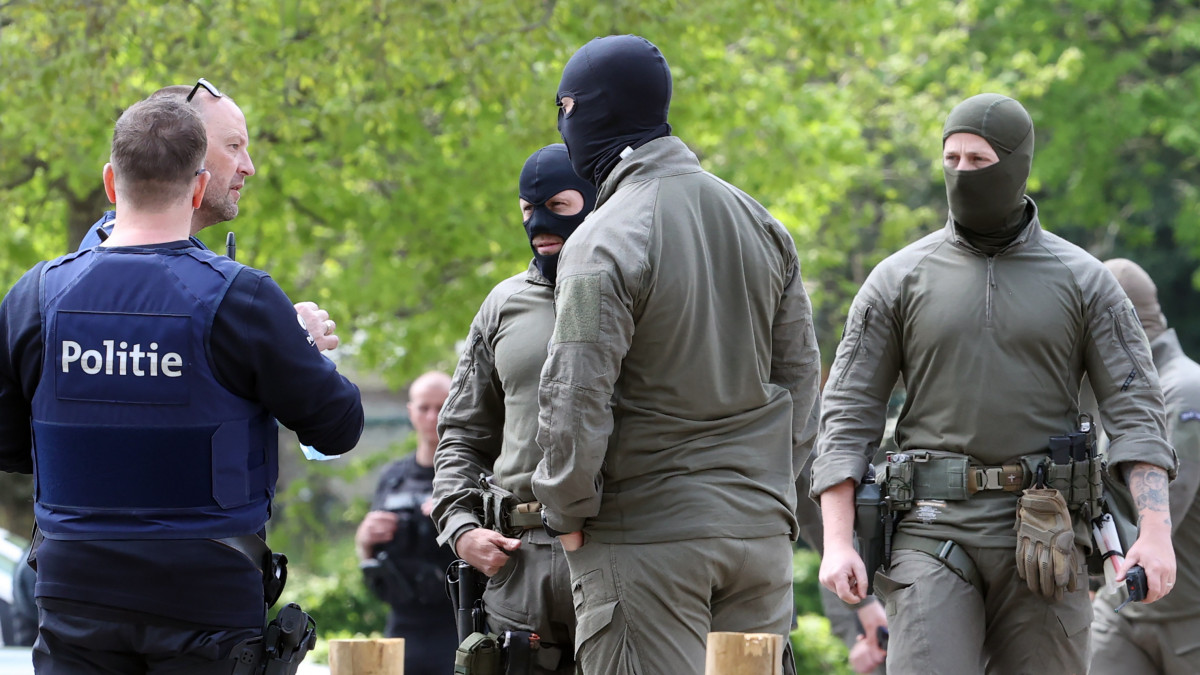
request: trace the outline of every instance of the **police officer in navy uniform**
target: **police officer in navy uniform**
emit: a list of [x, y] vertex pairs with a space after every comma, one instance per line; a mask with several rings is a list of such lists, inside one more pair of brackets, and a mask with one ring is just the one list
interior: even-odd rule
[[37, 673], [229, 673], [236, 647], [261, 634], [265, 618], [263, 562], [244, 545], [265, 530], [277, 475], [276, 419], [296, 431], [300, 441], [330, 455], [352, 450], [363, 430], [360, 392], [318, 351], [287, 296], [268, 275], [198, 247], [188, 240], [192, 211], [200, 205], [207, 183], [205, 126], [194, 109], [175, 96], [135, 103], [117, 122], [103, 182], [120, 224], [102, 245], [36, 265], [19, 280], [0, 305], [0, 469], [35, 474], [35, 518], [45, 538], [37, 550], [39, 634], [32, 659]]

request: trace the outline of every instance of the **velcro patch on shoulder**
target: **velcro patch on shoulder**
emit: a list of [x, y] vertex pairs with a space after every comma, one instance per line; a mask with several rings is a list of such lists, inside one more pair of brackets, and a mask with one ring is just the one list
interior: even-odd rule
[[1200, 420], [1200, 411], [1192, 410], [1184, 410], [1180, 415], [1180, 422], [1183, 422]]
[[553, 339], [554, 343], [581, 342], [598, 342], [600, 333], [601, 279], [599, 273], [573, 276], [560, 280], [556, 295], [556, 319]]

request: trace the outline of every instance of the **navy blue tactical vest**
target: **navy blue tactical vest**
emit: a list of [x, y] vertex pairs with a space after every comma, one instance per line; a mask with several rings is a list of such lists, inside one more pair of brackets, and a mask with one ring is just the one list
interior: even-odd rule
[[95, 249], [76, 252], [45, 265], [40, 282], [45, 352], [41, 378], [32, 402], [37, 520], [45, 536], [57, 539], [174, 539], [235, 536], [257, 532], [265, 526], [277, 476], [277, 424], [260, 403], [238, 397], [220, 385], [214, 376], [207, 347], [215, 311], [242, 265], [203, 249]]

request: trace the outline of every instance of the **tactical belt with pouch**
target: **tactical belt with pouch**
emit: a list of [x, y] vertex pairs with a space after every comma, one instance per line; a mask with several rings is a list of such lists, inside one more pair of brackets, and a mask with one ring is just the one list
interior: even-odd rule
[[881, 478], [870, 464], [856, 491], [856, 530], [859, 552], [867, 569], [868, 593], [874, 593], [874, 571], [889, 568], [892, 551], [899, 549], [919, 550], [936, 558], [966, 581], [979, 589], [980, 577], [971, 557], [956, 542], [894, 532], [899, 513], [912, 509], [915, 501], [923, 499], [962, 500], [982, 491], [1018, 492], [1026, 485], [1026, 470], [1019, 464], [991, 467], [972, 464], [970, 457], [961, 454], [930, 451], [916, 451], [905, 453], [889, 453]]
[[525, 631], [506, 631], [499, 635], [491, 633], [474, 632], [463, 641], [456, 651], [454, 675], [529, 675], [532, 671], [535, 655], [539, 648], [539, 639], [536, 634]]
[[541, 506], [540, 502], [535, 501], [518, 504], [509, 511], [509, 522], [511, 527], [518, 530], [538, 529], [542, 528], [541, 510]]
[[1017, 463], [998, 466], [982, 466], [967, 455], [930, 450], [888, 453], [884, 482], [894, 510], [901, 511], [911, 509], [915, 500], [964, 500], [982, 491], [1001, 491], [1019, 493], [1039, 482], [1059, 490], [1073, 512], [1087, 505], [1093, 513], [1102, 493], [1101, 478], [1102, 462], [1097, 458], [1072, 459], [1062, 463], [1053, 460], [1050, 453], [1037, 453], [1019, 457]]
[[493, 673], [507, 675], [530, 675], [535, 661], [548, 670], [557, 670], [564, 651], [556, 646], [543, 646], [538, 635], [534, 632], [509, 630], [498, 635], [487, 631], [485, 608], [482, 598], [487, 578], [463, 560], [456, 560], [447, 571], [447, 591], [455, 611], [456, 627], [460, 643], [456, 651], [455, 674], [478, 675], [482, 673]]
[[884, 481], [888, 495], [893, 498], [892, 509], [899, 511], [910, 510], [915, 500], [964, 500], [979, 492], [990, 491], [1020, 492], [1032, 483], [1036, 465], [1045, 455], [1032, 455], [1020, 458], [1020, 463], [997, 466], [986, 466], [976, 463], [969, 455], [927, 450], [918, 450], [902, 453], [888, 453]]
[[[919, 500], [960, 501], [982, 492], [1000, 491], [1017, 494], [1034, 485], [1044, 484], [1059, 490], [1076, 517], [1077, 540], [1087, 545], [1091, 518], [1098, 514], [1105, 489], [1101, 481], [1104, 470], [1101, 460], [1090, 453], [1091, 444], [1084, 439], [1085, 433], [1073, 433], [1051, 438], [1048, 452], [1021, 456], [1015, 463], [996, 466], [982, 465], [966, 454], [929, 450], [917, 450], [888, 453], [878, 486], [870, 486], [865, 477], [858, 490], [856, 524], [864, 559], [879, 560], [881, 568], [888, 569], [892, 551], [896, 549], [919, 550], [939, 559], [963, 579], [979, 588], [980, 577], [972, 559], [956, 542], [902, 533], [891, 534], [901, 512], [911, 510]], [[875, 520], [883, 524], [881, 537]], [[875, 553], [869, 554], [866, 547], [874, 547]], [[878, 501], [878, 507], [871, 508], [871, 501]], [[1062, 453], [1065, 447], [1067, 454], [1064, 464]], [[876, 533], [873, 537], [863, 536], [868, 532]], [[864, 514], [870, 522], [863, 524]]]
[[[447, 570], [447, 591], [454, 607], [460, 646], [456, 649], [454, 675], [530, 675], [536, 654], [540, 647], [540, 639], [537, 634], [525, 631], [507, 631], [498, 635], [486, 631], [486, 607], [481, 598], [487, 579], [464, 561], [458, 560]], [[535, 501], [519, 503], [515, 494], [495, 484], [489, 476], [481, 475], [479, 481], [482, 492], [482, 526], [508, 537], [518, 537], [526, 530], [542, 528], [541, 504]]]
[[480, 475], [480, 485], [483, 491], [483, 527], [494, 530], [508, 537], [517, 537], [526, 530], [542, 528], [540, 502], [531, 502], [519, 503], [515, 494], [495, 484], [490, 476]]

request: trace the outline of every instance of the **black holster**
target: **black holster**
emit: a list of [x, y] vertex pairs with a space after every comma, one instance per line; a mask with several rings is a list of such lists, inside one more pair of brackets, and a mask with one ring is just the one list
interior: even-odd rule
[[875, 482], [875, 474], [874, 467], [869, 465], [868, 470], [857, 488], [855, 496], [855, 525], [856, 543], [865, 566], [867, 575], [868, 593], [873, 593], [873, 583], [875, 572], [888, 564], [890, 555], [889, 544], [892, 520], [884, 489], [885, 485]]
[[236, 660], [231, 675], [294, 675], [305, 656], [316, 645], [316, 622], [295, 603], [289, 603], [280, 609], [277, 615], [266, 627], [264, 635], [247, 641], [233, 650], [231, 658]]
[[483, 600], [483, 594], [488, 578], [462, 559], [452, 562], [446, 573], [446, 591], [454, 609], [457, 633], [460, 644], [473, 633], [486, 633], [486, 615]]

